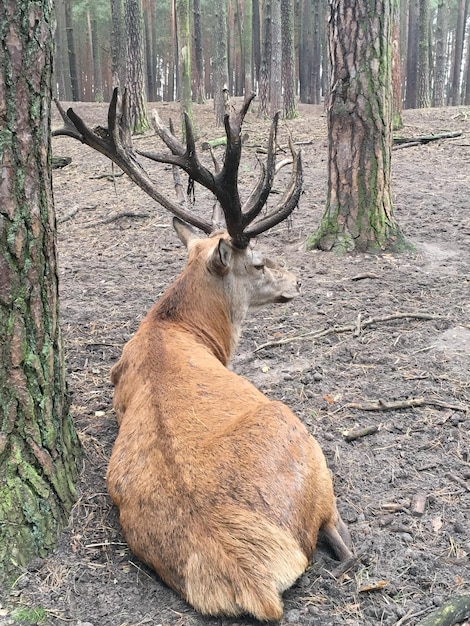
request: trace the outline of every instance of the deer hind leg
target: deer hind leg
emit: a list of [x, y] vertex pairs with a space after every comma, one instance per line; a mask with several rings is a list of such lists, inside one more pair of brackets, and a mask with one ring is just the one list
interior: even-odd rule
[[352, 546], [352, 540], [348, 528], [335, 507], [335, 521], [327, 523], [321, 530], [321, 534], [328, 544], [332, 549], [339, 560], [343, 561], [354, 556], [351, 550]]

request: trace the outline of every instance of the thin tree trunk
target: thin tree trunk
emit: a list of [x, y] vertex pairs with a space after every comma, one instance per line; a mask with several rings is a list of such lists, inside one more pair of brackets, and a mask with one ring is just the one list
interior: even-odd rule
[[[191, 47], [190, 43], [191, 39], [190, 24], [189, 0], [176, 0], [176, 21], [178, 49], [178, 92], [181, 103], [182, 113], [186, 113], [189, 117], [192, 123], [194, 122], [192, 99], [191, 76]], [[185, 127], [182, 119], [183, 134]]]
[[123, 88], [126, 84], [126, 58], [125, 37], [124, 0], [110, 0], [112, 25], [111, 42], [111, 66], [113, 87]]
[[62, 0], [56, 0], [55, 7], [55, 11], [57, 26], [55, 30], [55, 55], [54, 59], [55, 77], [55, 83], [52, 84], [57, 86], [57, 90], [53, 89], [55, 97], [63, 101], [71, 100], [71, 93], [70, 82], [65, 77], [70, 75], [67, 53], [65, 55], [66, 45], [64, 40], [65, 28], [65, 24], [64, 5]]
[[281, 23], [282, 45], [282, 72], [283, 94], [283, 117], [287, 119], [294, 119], [297, 115], [297, 110], [295, 96], [295, 64], [294, 41], [294, 9], [293, 0], [281, 0]]
[[135, 134], [143, 133], [150, 127], [148, 119], [146, 101], [144, 74], [144, 45], [143, 41], [144, 33], [142, 5], [142, 0], [126, 0], [125, 5], [125, 18], [127, 39], [126, 65], [129, 118], [131, 132]]
[[463, 54], [464, 35], [466, 11], [466, 0], [459, 0], [457, 19], [457, 25], [455, 39], [453, 64], [452, 87], [451, 103], [453, 106], [460, 104], [460, 91], [461, 69]]
[[270, 116], [273, 117], [277, 112], [281, 110], [282, 104], [282, 47], [281, 24], [281, 0], [271, 0], [271, 57], [269, 81], [269, 106]]
[[312, 63], [313, 61], [313, 46], [312, 17], [311, 4], [310, 0], [301, 0], [302, 8], [302, 18], [299, 66], [300, 92], [300, 101], [303, 103], [312, 103], [311, 92]]
[[438, 0], [435, 36], [435, 51], [434, 74], [434, 93], [433, 102], [434, 106], [439, 107], [444, 106], [446, 102], [445, 91], [446, 69], [447, 59], [447, 40], [448, 8], [446, 0]]
[[0, 126], [3, 130], [0, 148], [0, 168], [3, 173], [0, 225], [0, 425], [0, 580], [6, 580], [14, 574], [16, 578], [34, 556], [44, 557], [55, 544], [58, 532], [65, 524], [76, 497], [74, 485], [78, 475], [77, 467], [80, 457], [80, 447], [70, 415], [65, 378], [64, 357], [59, 318], [56, 236], [51, 175], [51, 78], [54, 19], [50, 0], [3, 0], [3, 17], [0, 21], [0, 83], [3, 87]]
[[168, 91], [167, 100], [171, 102], [175, 100], [175, 66], [178, 66], [175, 62], [177, 58], [177, 40], [176, 19], [175, 4], [176, 0], [170, 0], [170, 21], [171, 25], [170, 40], [170, 49], [168, 75]]
[[418, 108], [426, 108], [430, 107], [430, 93], [429, 70], [429, 21], [430, 15], [429, 0], [419, 0], [419, 42], [418, 65]]
[[419, 31], [419, 0], [409, 0], [408, 27], [407, 67], [406, 76], [406, 87], [405, 108], [416, 108], [417, 104], [418, 68], [418, 53]]
[[269, 85], [271, 68], [272, 46], [271, 9], [272, 11], [272, 0], [265, 0], [263, 10], [264, 14], [263, 25], [263, 46], [259, 82], [259, 101], [258, 116], [268, 116], [270, 112], [269, 109]]
[[194, 28], [194, 54], [195, 66], [194, 71], [195, 81], [195, 98], [197, 103], [202, 104], [205, 102], [204, 71], [203, 43], [202, 36], [201, 11], [200, 0], [193, 0]]
[[392, 0], [392, 11], [393, 15], [392, 20], [392, 82], [392, 128], [396, 130], [403, 128], [402, 113], [402, 88], [401, 75], [400, 52], [400, 23], [399, 0]]
[[73, 26], [72, 15], [71, 0], [64, 0], [65, 16], [65, 21], [67, 36], [67, 43], [72, 94], [72, 101], [80, 101], [80, 89], [78, 73], [78, 66], [77, 62], [75, 42]]
[[252, 0], [252, 16], [253, 50], [254, 78], [257, 84], [260, 82], [261, 63], [261, 26], [260, 7], [259, 0]]
[[93, 56], [93, 80], [94, 102], [103, 102], [103, 89], [102, 72], [101, 49], [99, 41], [98, 26], [96, 15], [93, 15], [91, 19], [92, 48]]
[[225, 109], [224, 88], [228, 88], [227, 40], [227, 0], [219, 0], [216, 4], [214, 11], [214, 30], [215, 38], [213, 68], [214, 104], [215, 117], [217, 126], [222, 126], [224, 117]]
[[252, 4], [252, 0], [245, 0], [245, 6], [243, 26], [244, 48], [244, 74], [245, 78], [244, 83], [244, 92], [246, 96], [253, 91], [253, 65], [252, 61], [253, 55], [253, 44], [252, 35], [253, 31], [252, 26], [253, 19]]

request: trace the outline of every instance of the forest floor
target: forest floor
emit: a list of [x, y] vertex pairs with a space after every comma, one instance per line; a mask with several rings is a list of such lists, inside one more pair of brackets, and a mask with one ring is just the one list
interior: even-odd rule
[[[295, 142], [303, 142], [304, 194], [290, 222], [279, 225], [258, 241], [272, 259], [281, 260], [301, 278], [303, 295], [287, 305], [269, 307], [248, 318], [232, 367], [272, 398], [280, 399], [292, 408], [321, 443], [334, 477], [339, 509], [349, 526], [359, 560], [346, 573], [338, 573], [338, 563], [320, 547], [307, 571], [285, 595], [284, 623], [304, 626], [379, 625], [413, 625], [451, 599], [470, 593], [470, 109], [462, 107], [405, 111], [403, 136], [463, 130], [463, 136], [393, 151], [392, 189], [397, 220], [414, 250], [403, 254], [356, 254], [345, 256], [305, 249], [305, 241], [318, 225], [326, 202], [327, 121], [320, 106], [300, 106], [300, 118], [281, 125], [279, 143], [285, 146], [288, 127]], [[130, 553], [120, 532], [118, 517], [105, 488], [105, 471], [116, 434], [109, 371], [147, 310], [185, 265], [185, 251], [171, 228], [170, 216], [111, 166], [110, 161], [70, 138], [53, 138], [53, 155], [72, 157], [71, 165], [53, 172], [58, 228], [61, 312], [72, 410], [84, 451], [78, 501], [56, 550], [47, 559], [35, 561], [0, 602], [0, 626], [14, 623], [83, 626], [239, 626], [258, 623], [249, 619], [202, 618]], [[240, 171], [242, 188], [250, 189], [258, 174], [254, 145], [265, 145], [269, 125], [249, 111], [244, 128], [249, 135]], [[223, 134], [214, 127], [211, 103], [194, 107], [201, 141]], [[76, 103], [73, 107], [92, 125], [106, 125], [106, 105]], [[149, 169], [166, 193], [173, 196], [171, 168], [150, 163]], [[208, 216], [213, 203], [203, 190], [196, 189], [196, 210]], [[176, 105], [158, 104], [161, 118], [179, 120]], [[347, 432], [375, 426], [371, 435], [348, 441]], [[152, 133], [135, 141], [139, 148], [158, 146]], [[54, 111], [54, 127], [61, 122]]]

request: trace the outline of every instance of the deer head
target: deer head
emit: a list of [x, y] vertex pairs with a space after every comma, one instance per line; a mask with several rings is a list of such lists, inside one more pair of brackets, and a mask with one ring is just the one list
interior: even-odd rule
[[224, 162], [222, 168], [216, 167], [214, 173], [202, 164], [197, 154], [194, 134], [188, 115], [184, 115], [185, 125], [186, 145], [181, 144], [161, 122], [157, 112], [153, 112], [152, 120], [156, 132], [169, 149], [170, 153], [140, 151], [133, 148], [128, 119], [127, 96], [124, 90], [120, 111], [118, 111], [118, 91], [116, 87], [113, 94], [108, 111], [108, 127], [91, 129], [70, 107], [66, 113], [60, 103], [55, 101], [64, 122], [64, 127], [53, 131], [53, 135], [66, 135], [74, 138], [107, 156], [115, 163], [147, 194], [180, 219], [209, 234], [218, 226], [191, 213], [180, 203], [172, 201], [161, 192], [137, 159], [137, 155], [159, 162], [171, 164], [184, 170], [192, 179], [211, 191], [217, 199], [225, 217], [226, 229], [234, 246], [243, 249], [247, 247], [251, 239], [264, 232], [288, 217], [297, 206], [302, 188], [302, 166], [300, 153], [295, 151], [292, 141], [289, 142], [292, 159], [292, 170], [290, 183], [277, 206], [261, 219], [257, 219], [266, 203], [276, 174], [276, 142], [279, 114], [274, 117], [269, 134], [266, 163], [261, 165], [261, 172], [257, 185], [242, 205], [238, 185], [238, 174], [242, 148], [241, 129], [243, 121], [255, 94], [247, 96], [239, 112], [231, 110], [224, 117], [225, 132], [227, 138]]

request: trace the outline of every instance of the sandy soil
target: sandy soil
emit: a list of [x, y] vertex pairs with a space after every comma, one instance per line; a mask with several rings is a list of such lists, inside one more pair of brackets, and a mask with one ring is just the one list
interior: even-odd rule
[[[404, 112], [405, 135], [461, 129], [463, 136], [393, 151], [393, 191], [397, 219], [415, 251], [404, 254], [335, 256], [330, 253], [305, 251], [304, 243], [321, 219], [326, 195], [326, 120], [320, 107], [302, 105], [300, 118], [287, 124], [295, 141], [303, 142], [305, 187], [301, 202], [289, 223], [278, 226], [258, 243], [274, 258], [283, 260], [302, 279], [303, 295], [288, 305], [271, 307], [250, 318], [232, 366], [270, 396], [289, 404], [320, 442], [333, 472], [340, 511], [349, 524], [359, 561], [344, 573], [338, 573], [338, 563], [320, 547], [310, 568], [286, 595], [283, 624], [310, 626], [414, 624], [450, 599], [470, 591], [470, 109], [452, 108]], [[10, 624], [18, 607], [38, 608], [36, 621], [28, 610], [28, 622], [49, 625], [134, 626], [148, 624], [168, 626], [231, 626], [257, 623], [252, 620], [202, 618], [131, 555], [120, 533], [117, 514], [106, 492], [104, 474], [116, 433], [109, 370], [146, 311], [183, 267], [186, 252], [171, 229], [169, 215], [123, 177], [112, 178], [113, 168], [105, 158], [69, 138], [53, 139], [54, 155], [73, 157], [70, 165], [53, 173], [59, 234], [61, 307], [72, 408], [84, 450], [79, 499], [56, 551], [44, 560], [33, 563], [2, 602], [0, 625]], [[211, 104], [195, 107], [201, 141], [222, 134], [213, 128]], [[249, 113], [245, 125], [250, 145], [264, 143], [268, 125]], [[247, 147], [241, 169], [242, 185], [248, 189], [257, 176], [255, 151]], [[74, 107], [92, 124], [105, 124], [105, 105], [78, 104]], [[168, 194], [173, 194], [170, 168], [149, 164], [155, 178]], [[205, 192], [197, 189], [195, 210], [208, 216], [213, 203]], [[347, 432], [376, 426], [374, 433], [348, 442]], [[179, 118], [174, 106], [159, 105], [162, 117]], [[155, 136], [137, 139], [138, 148], [157, 146]], [[284, 145], [287, 131], [283, 123], [279, 142]], [[135, 216], [107, 219], [123, 212], [132, 212]]]

